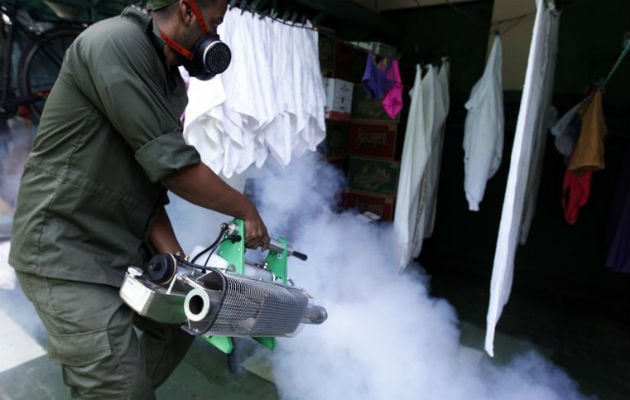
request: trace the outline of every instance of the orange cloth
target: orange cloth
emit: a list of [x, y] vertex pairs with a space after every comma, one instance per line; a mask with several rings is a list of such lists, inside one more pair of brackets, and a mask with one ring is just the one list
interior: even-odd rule
[[603, 139], [607, 132], [607, 127], [604, 118], [602, 103], [602, 93], [601, 89], [597, 89], [588, 101], [583, 104], [578, 111], [581, 117], [582, 126], [579, 137], [568, 167], [570, 171], [582, 172], [586, 170], [599, 170], [605, 168], [604, 153], [604, 144]]

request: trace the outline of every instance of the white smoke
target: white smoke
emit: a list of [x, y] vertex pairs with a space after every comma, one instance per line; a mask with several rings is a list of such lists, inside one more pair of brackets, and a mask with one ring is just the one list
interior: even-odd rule
[[29, 120], [19, 117], [14, 117], [7, 120], [0, 120], [0, 290], [13, 290], [16, 286], [16, 280], [14, 270], [8, 265], [8, 256], [10, 245], [9, 241], [19, 182], [23, 170], [24, 164], [32, 146], [32, 126]]
[[429, 296], [426, 284], [427, 278], [419, 274], [398, 274], [394, 259], [391, 223], [368, 224], [354, 212], [335, 213], [334, 202], [344, 182], [334, 168], [325, 164], [314, 156], [306, 156], [275, 176], [257, 181], [255, 195], [270, 232], [286, 235], [294, 248], [307, 254], [309, 258], [306, 264], [291, 258], [289, 272], [296, 285], [306, 289], [315, 296], [314, 301], [328, 310], [329, 319], [320, 325], [305, 325], [294, 338], [281, 338], [272, 358], [274, 379], [283, 400], [358, 399], [364, 400], [405, 399], [513, 399], [558, 400], [585, 398], [578, 392], [578, 386], [561, 370], [532, 350], [516, 358], [506, 366], [498, 366], [486, 357], [470, 357], [470, 351], [460, 345], [456, 312], [446, 301]]

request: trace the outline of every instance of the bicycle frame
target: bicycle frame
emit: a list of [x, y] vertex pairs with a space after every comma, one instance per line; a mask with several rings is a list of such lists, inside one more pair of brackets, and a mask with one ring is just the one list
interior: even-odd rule
[[[80, 0], [59, 0], [47, 2], [47, 7], [40, 6], [33, 1], [22, 0], [18, 9], [18, 0], [0, 0], [0, 9], [5, 27], [5, 40], [2, 51], [4, 61], [0, 77], [0, 118], [7, 118], [16, 115], [20, 106], [28, 106], [31, 120], [38, 125], [45, 100], [58, 74], [65, 50], [81, 31], [97, 20], [118, 14], [126, 6], [134, 4], [142, 7], [146, 0], [92, 0], [87, 4]], [[23, 46], [18, 68], [14, 66], [13, 59], [15, 48], [21, 37], [27, 41]], [[28, 10], [51, 17], [24, 20], [22, 10]], [[76, 19], [73, 12], [59, 13], [63, 10], [68, 11], [74, 9], [82, 19]], [[16, 69], [18, 73], [16, 78], [14, 74]]]
[[[20, 105], [26, 105], [32, 108], [34, 103], [45, 99], [47, 93], [41, 92], [31, 93], [23, 91], [25, 86], [14, 80], [14, 51], [20, 37], [26, 40], [23, 50], [24, 55], [34, 46], [60, 66], [63, 55], [54, 54], [54, 50], [47, 48], [46, 43], [51, 32], [61, 29], [69, 29], [68, 36], [76, 35], [85, 28], [86, 24], [58, 21], [48, 21], [44, 20], [32, 21], [23, 21], [19, 14], [16, 0], [0, 2], [0, 9], [5, 27], [5, 35], [2, 53], [3, 57], [2, 72], [0, 78], [0, 117], [6, 118], [16, 115]], [[37, 123], [40, 115], [35, 115], [32, 119]], [[26, 67], [20, 64], [21, 69]], [[27, 80], [29, 77], [20, 77]]]

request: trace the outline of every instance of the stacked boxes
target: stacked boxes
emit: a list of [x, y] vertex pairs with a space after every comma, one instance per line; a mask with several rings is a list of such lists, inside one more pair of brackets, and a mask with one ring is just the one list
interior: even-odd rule
[[320, 152], [324, 154], [329, 162], [338, 168], [342, 174], [346, 175], [348, 167], [348, 142], [353, 96], [355, 83], [361, 79], [355, 76], [352, 67], [355, 49], [345, 44], [331, 35], [320, 33], [319, 38], [320, 67], [323, 75], [326, 95], [326, 105], [325, 109], [326, 119], [326, 140], [319, 148]]
[[352, 105], [353, 88], [354, 84], [351, 82], [334, 78], [324, 78], [324, 83], [326, 94], [326, 118], [329, 120], [335, 120], [339, 121], [346, 120], [350, 120]]
[[396, 120], [392, 120], [384, 110], [380, 101], [370, 98], [367, 92], [362, 85], [356, 85], [353, 94], [353, 102], [352, 107], [353, 119], [360, 120], [366, 120], [384, 123], [390, 123], [394, 122], [398, 124], [400, 113]]
[[394, 203], [395, 196], [372, 195], [368, 195], [355, 192], [346, 192], [344, 202], [345, 207], [355, 209], [362, 213], [367, 212], [373, 213], [379, 216], [382, 221], [393, 221]]
[[344, 208], [353, 208], [361, 212], [371, 212], [378, 215], [384, 221], [391, 221], [393, 217], [400, 165], [399, 161], [399, 121], [391, 119], [382, 108], [380, 99], [371, 99], [360, 82], [366, 62], [367, 53], [355, 49], [329, 37], [320, 34], [320, 61], [322, 73], [324, 74], [327, 98], [326, 113], [326, 142], [320, 149], [331, 163], [347, 176], [347, 185], [342, 201]]
[[380, 158], [390, 160], [395, 159], [397, 147], [397, 131], [398, 125], [395, 123], [372, 121], [361, 121], [353, 120], [349, 126], [348, 149], [353, 155]]
[[327, 158], [328, 162], [336, 166], [343, 174], [347, 174], [348, 164], [348, 141], [349, 121], [338, 121], [326, 120], [326, 138], [324, 144], [320, 150]]
[[348, 185], [349, 189], [367, 194], [394, 196], [397, 191], [399, 170], [400, 164], [398, 161], [383, 160], [374, 158], [360, 157], [350, 155], [348, 163]]
[[363, 71], [364, 63], [362, 66], [358, 60], [360, 52], [338, 39], [326, 34], [319, 34], [319, 47], [320, 67], [323, 77], [339, 79], [351, 82], [359, 82]]
[[370, 98], [362, 85], [355, 85], [353, 96], [352, 118], [350, 123], [348, 145], [349, 158], [348, 163], [348, 188], [345, 198], [345, 206], [355, 208], [361, 212], [370, 211], [380, 216], [382, 221], [392, 221], [400, 167], [398, 151], [399, 137], [399, 125], [398, 120], [392, 120], [383, 110], [380, 100]]
[[334, 73], [335, 56], [335, 39], [331, 36], [323, 34], [320, 34], [318, 39], [319, 53], [320, 68], [321, 72], [324, 77], [332, 77]]

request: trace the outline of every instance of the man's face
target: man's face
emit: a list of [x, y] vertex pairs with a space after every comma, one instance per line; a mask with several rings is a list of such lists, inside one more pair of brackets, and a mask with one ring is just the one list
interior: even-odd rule
[[217, 28], [223, 21], [224, 16], [227, 10], [227, 0], [216, 0], [210, 7], [199, 7], [205, 24], [209, 32], [203, 32], [198, 20], [195, 18], [194, 22], [186, 32], [185, 37], [181, 42], [191, 49], [195, 42], [201, 38], [205, 33], [216, 34], [217, 32]]
[[224, 16], [227, 10], [227, 0], [216, 0], [213, 5], [206, 9], [201, 11], [204, 16], [204, 21], [209, 31], [208, 33], [215, 34], [217, 33], [217, 28], [223, 21]]
[[[179, 0], [179, 10], [180, 22], [178, 28], [179, 35], [174, 40], [189, 51], [189, 55], [181, 49], [175, 51], [180, 54], [178, 65], [184, 65], [191, 76], [204, 80], [210, 79], [218, 73], [223, 72], [230, 62], [230, 52], [226, 45], [207, 35], [217, 35], [218, 26], [222, 23], [227, 9], [227, 0], [217, 0], [211, 1]], [[205, 4], [200, 6], [199, 2]]]

